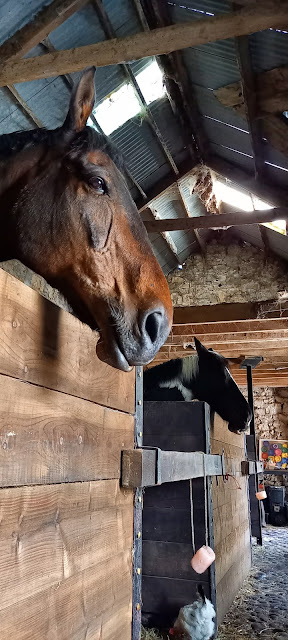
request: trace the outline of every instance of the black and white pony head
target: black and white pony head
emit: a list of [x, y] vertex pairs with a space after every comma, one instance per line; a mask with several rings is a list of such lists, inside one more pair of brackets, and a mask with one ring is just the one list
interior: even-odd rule
[[249, 405], [233, 378], [228, 367], [228, 361], [221, 355], [210, 349], [208, 349], [195, 337], [196, 354], [184, 359], [175, 359], [144, 371], [144, 400], [191, 400], [195, 399], [205, 401], [223, 420], [227, 421], [229, 430], [233, 432], [242, 432], [247, 430], [250, 424], [252, 416], [251, 410]]

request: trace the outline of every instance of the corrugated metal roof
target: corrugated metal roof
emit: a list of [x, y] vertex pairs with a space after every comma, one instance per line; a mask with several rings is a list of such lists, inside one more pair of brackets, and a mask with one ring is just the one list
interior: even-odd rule
[[[253, 66], [254, 71], [258, 73], [264, 71], [280, 66], [288, 64], [288, 34], [271, 29], [251, 35], [249, 39], [250, 48]], [[287, 23], [287, 31], [288, 29], [288, 21]]]
[[[251, 141], [246, 120], [231, 109], [225, 108], [215, 97], [212, 90], [240, 80], [235, 39], [226, 39], [184, 50], [182, 55], [191, 83], [191, 93], [194, 97], [202, 120], [202, 125], [210, 151], [250, 173], [254, 170]], [[111, 137], [123, 152], [129, 169], [144, 191], [148, 191], [165, 176], [172, 175], [171, 167], [157, 138], [146, 120], [137, 116], [112, 133]], [[52, 128], [59, 126], [65, 118], [70, 92], [62, 78], [56, 77], [18, 84], [16, 88], [45, 127]], [[60, 50], [104, 41], [105, 35], [92, 4], [87, 4], [51, 33], [49, 37], [54, 47]], [[252, 63], [254, 70], [258, 72], [288, 63], [288, 34], [269, 30], [249, 36]], [[150, 105], [152, 114], [175, 162], [179, 165], [189, 157], [179, 124], [166, 97]], [[39, 0], [0, 0], [0, 43], [32, 19], [37, 12], [50, 2]], [[231, 12], [231, 0], [165, 0], [174, 22], [193, 21], [214, 15]], [[120, 37], [130, 35], [142, 30], [137, 13], [131, 0], [102, 0], [116, 35]], [[31, 127], [31, 121], [15, 103], [5, 89], [0, 89], [0, 134]], [[96, 104], [127, 81], [122, 68], [118, 65], [96, 69]], [[265, 143], [264, 152], [268, 179], [276, 185], [287, 186], [288, 158]], [[153, 202], [158, 214], [161, 218], [183, 216], [183, 210], [177, 195], [171, 190]], [[177, 231], [169, 234], [177, 250], [179, 263], [184, 261], [188, 255], [199, 249], [192, 232]], [[169, 272], [178, 262], [161, 234], [152, 234], [153, 249], [165, 273]], [[205, 209], [197, 195], [191, 192], [191, 179], [189, 175], [178, 181], [190, 216], [205, 215]], [[258, 225], [236, 228], [240, 236], [248, 242], [263, 247]], [[268, 230], [268, 238], [276, 253], [288, 259], [287, 240], [275, 232]], [[135, 75], [151, 62], [151, 57], [130, 63]], [[43, 47], [37, 46], [27, 56], [45, 55]], [[208, 232], [201, 229], [200, 235], [205, 240]], [[132, 192], [135, 197], [138, 191], [134, 185]], [[74, 80], [80, 75], [72, 74]]]

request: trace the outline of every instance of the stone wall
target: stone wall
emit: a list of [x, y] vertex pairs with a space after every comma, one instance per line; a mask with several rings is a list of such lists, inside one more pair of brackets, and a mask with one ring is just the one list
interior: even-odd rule
[[255, 424], [258, 438], [263, 438], [288, 439], [288, 388], [254, 388], [254, 402]]
[[60, 294], [58, 290], [54, 289], [40, 276], [32, 271], [17, 260], [13, 260], [5, 262], [0, 262], [0, 267], [21, 281], [58, 306], [66, 310], [71, 311], [64, 297]]
[[286, 263], [273, 257], [266, 257], [264, 253], [258, 249], [246, 244], [242, 246], [235, 241], [228, 245], [213, 240], [207, 246], [206, 257], [196, 254], [188, 258], [182, 270], [175, 270], [167, 276], [174, 306], [181, 306], [210, 305], [222, 303], [257, 301], [275, 299], [288, 290], [288, 271]]
[[[288, 272], [287, 263], [283, 262], [275, 257], [268, 257], [261, 251], [247, 244], [241, 244], [226, 231], [225, 236], [220, 234], [220, 242], [213, 239], [207, 246], [207, 252], [205, 257], [197, 254], [188, 258], [182, 270], [175, 270], [168, 277], [168, 281], [174, 306], [181, 306], [210, 305], [224, 303], [258, 301], [281, 298], [288, 290]], [[268, 437], [279, 439], [288, 439], [288, 388], [254, 388], [255, 422], [257, 438]], [[288, 485], [288, 476], [274, 476], [265, 477], [265, 484]], [[243, 389], [245, 396], [248, 389]]]

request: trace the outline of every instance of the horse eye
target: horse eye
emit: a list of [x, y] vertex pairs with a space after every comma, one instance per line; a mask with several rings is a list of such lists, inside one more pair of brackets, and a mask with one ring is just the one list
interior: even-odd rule
[[103, 195], [107, 193], [107, 187], [105, 182], [104, 179], [98, 176], [94, 178], [93, 179], [93, 187], [97, 192], [98, 194]]

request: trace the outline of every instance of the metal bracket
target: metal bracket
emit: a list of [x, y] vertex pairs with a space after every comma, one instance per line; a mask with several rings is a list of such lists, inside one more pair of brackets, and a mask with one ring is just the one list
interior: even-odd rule
[[246, 476], [249, 475], [253, 475], [258, 474], [263, 472], [264, 468], [264, 464], [262, 461], [256, 460], [258, 461], [244, 460], [246, 461], [241, 461], [241, 473]]

